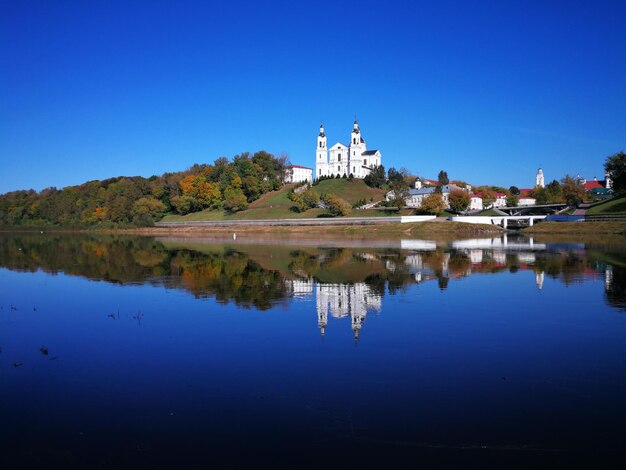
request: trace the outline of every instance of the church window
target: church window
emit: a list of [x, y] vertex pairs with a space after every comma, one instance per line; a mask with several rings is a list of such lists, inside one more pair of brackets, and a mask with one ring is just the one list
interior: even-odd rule
[[364, 164], [366, 167], [367, 163], [367, 159], [364, 159]]
[[321, 175], [322, 171], [323, 170], [319, 169], [319, 175]]
[[356, 144], [356, 138], [353, 138], [353, 144]]
[[338, 171], [342, 170], [341, 169], [340, 165], [338, 165]]
[[353, 151], [353, 157], [355, 155], [355, 151]]
[[353, 166], [353, 173], [356, 173], [356, 168], [357, 167]]
[[338, 161], [341, 161], [341, 154], [338, 154]]
[[322, 146], [322, 142], [320, 142], [319, 145], [320, 149]]

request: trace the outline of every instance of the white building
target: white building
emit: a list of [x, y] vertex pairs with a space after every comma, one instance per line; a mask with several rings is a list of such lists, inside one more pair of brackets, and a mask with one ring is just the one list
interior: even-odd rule
[[337, 318], [343, 318], [349, 316], [351, 319], [352, 329], [356, 338], [358, 338], [362, 324], [365, 319], [368, 312], [372, 310], [378, 312], [382, 309], [382, 299], [379, 295], [372, 293], [369, 287], [365, 283], [345, 284], [330, 284], [318, 283], [315, 288], [316, 292], [316, 300], [318, 323], [321, 333], [323, 336], [328, 320], [328, 315]]
[[317, 140], [315, 177], [318, 178], [322, 176], [348, 176], [351, 174], [356, 178], [363, 178], [369, 174], [374, 166], [381, 165], [382, 156], [379, 150], [367, 150], [366, 143], [360, 132], [358, 122], [355, 120], [349, 146], [338, 142], [329, 149], [327, 147], [327, 141], [323, 125], [320, 125], [320, 130]]
[[[409, 194], [405, 200], [406, 207], [413, 208], [417, 208], [421, 207], [423, 200], [436, 192], [437, 187], [424, 187], [420, 189], [410, 189]], [[463, 190], [455, 185], [445, 185], [441, 187], [441, 192], [444, 202], [449, 206], [449, 196], [451, 191], [456, 190]], [[386, 200], [391, 201], [394, 197], [394, 192], [391, 191], [386, 194]]]
[[542, 168], [539, 168], [536, 177], [536, 182], [535, 186], [538, 187], [544, 188], [545, 186], [544, 177], [543, 173]]
[[475, 194], [471, 194], [470, 197], [470, 204], [468, 210], [472, 211], [479, 210], [483, 210], [483, 202], [481, 197]]
[[284, 183], [298, 183], [308, 181], [306, 182], [312, 183], [313, 179], [313, 172], [312, 168], [310, 168], [298, 165], [288, 165], [285, 169]]

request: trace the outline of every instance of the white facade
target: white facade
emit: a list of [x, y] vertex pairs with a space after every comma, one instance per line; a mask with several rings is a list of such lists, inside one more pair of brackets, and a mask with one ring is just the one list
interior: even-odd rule
[[284, 183], [294, 183], [307, 182], [312, 183], [313, 179], [313, 172], [312, 168], [296, 165], [291, 165], [286, 167], [285, 172]]
[[534, 206], [536, 203], [536, 199], [531, 197], [519, 197], [518, 202], [518, 206]]
[[535, 186], [538, 187], [544, 188], [545, 186], [544, 177], [543, 173], [542, 168], [539, 168], [536, 177], [536, 182]]
[[369, 174], [373, 166], [381, 165], [382, 156], [379, 150], [367, 150], [366, 143], [361, 134], [357, 121], [355, 121], [351, 135], [350, 144], [347, 146], [339, 142], [334, 145], [329, 149], [327, 147], [327, 139], [325, 135], [323, 125], [320, 125], [320, 131], [317, 139], [316, 158], [316, 165], [315, 178], [326, 176], [348, 176], [351, 174], [356, 178], [363, 178]]
[[470, 203], [469, 210], [483, 210], [483, 205], [482, 198], [476, 195], [471, 195], [470, 199]]

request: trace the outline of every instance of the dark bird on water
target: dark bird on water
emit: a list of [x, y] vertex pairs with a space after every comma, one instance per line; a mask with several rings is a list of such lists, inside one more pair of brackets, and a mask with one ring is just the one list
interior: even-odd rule
[[47, 356], [49, 352], [47, 347], [42, 347], [41, 346], [40, 351], [42, 354]]

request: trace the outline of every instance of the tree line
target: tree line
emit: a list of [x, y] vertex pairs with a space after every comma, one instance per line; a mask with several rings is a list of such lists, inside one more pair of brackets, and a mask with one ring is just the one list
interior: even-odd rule
[[196, 164], [184, 171], [148, 177], [120, 177], [91, 181], [79, 185], [59, 189], [52, 187], [41, 191], [27, 190], [14, 191], [0, 195], [0, 225], [22, 225], [103, 226], [127, 225], [148, 226], [167, 213], [185, 214], [208, 208], [217, 208], [233, 212], [245, 209], [249, 203], [257, 199], [266, 192], [282, 187], [287, 157], [278, 158], [268, 152], [260, 151], [253, 154], [243, 153], [234, 157], [231, 161], [223, 157], [216, 159], [213, 164]]

